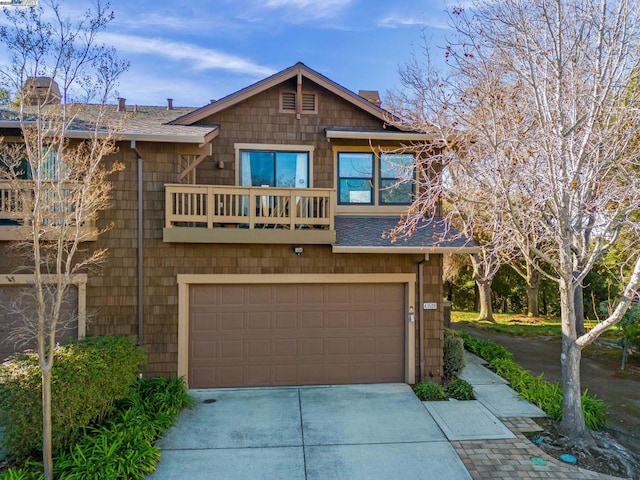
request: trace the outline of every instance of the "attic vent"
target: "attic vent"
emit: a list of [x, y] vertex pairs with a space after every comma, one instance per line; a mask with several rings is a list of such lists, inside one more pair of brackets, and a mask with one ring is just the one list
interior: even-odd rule
[[[280, 99], [280, 111], [284, 113], [296, 113], [297, 109], [296, 100], [297, 95], [296, 92], [290, 91], [281, 92]], [[301, 113], [308, 114], [312, 114], [317, 113], [317, 93], [306, 93], [302, 92], [302, 98]]]
[[281, 110], [288, 112], [296, 112], [296, 92], [282, 92], [281, 97]]
[[316, 93], [302, 93], [302, 112], [313, 113], [317, 112], [316, 99]]

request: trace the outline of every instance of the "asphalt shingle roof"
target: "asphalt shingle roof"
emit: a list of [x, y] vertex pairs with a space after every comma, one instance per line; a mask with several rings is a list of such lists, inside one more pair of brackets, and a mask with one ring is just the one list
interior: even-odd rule
[[[170, 110], [162, 106], [127, 106], [126, 112], [118, 112], [116, 105], [109, 105], [103, 118], [108, 122], [113, 122], [118, 125], [117, 128], [119, 135], [125, 138], [139, 136], [156, 136], [160, 137], [167, 136], [196, 136], [203, 137], [216, 129], [217, 125], [195, 125], [191, 126], [179, 125], [169, 125], [168, 122], [196, 109], [191, 107], [176, 107]], [[93, 130], [96, 119], [102, 107], [98, 105], [87, 105], [82, 107], [80, 113], [70, 126], [69, 131], [81, 132]], [[0, 111], [0, 121], [19, 122], [19, 117], [15, 110], [3, 107]], [[26, 111], [25, 120], [29, 119], [29, 110]]]
[[441, 222], [436, 221], [424, 224], [414, 231], [412, 235], [397, 236], [395, 243], [389, 238], [383, 238], [385, 232], [389, 232], [398, 225], [399, 217], [343, 216], [335, 217], [336, 246], [343, 247], [389, 247], [396, 248], [403, 247], [426, 248], [462, 248], [475, 246], [452, 230], [445, 231]]

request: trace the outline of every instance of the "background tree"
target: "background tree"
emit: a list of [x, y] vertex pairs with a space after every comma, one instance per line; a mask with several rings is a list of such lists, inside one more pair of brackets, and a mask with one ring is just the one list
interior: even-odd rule
[[[98, 3], [78, 20], [69, 20], [56, 2], [42, 2], [39, 7], [3, 9], [6, 20], [0, 28], [0, 43], [9, 55], [9, 62], [0, 66], [0, 84], [8, 86], [17, 97], [17, 107], [7, 110], [21, 126], [23, 143], [0, 142], [1, 178], [10, 183], [15, 196], [14, 207], [20, 210], [23, 220], [14, 254], [20, 256], [21, 271], [33, 273], [32, 297], [36, 308], [35, 318], [25, 320], [20, 333], [25, 339], [35, 338], [42, 378], [43, 428], [43, 458], [45, 479], [52, 479], [51, 410], [51, 379], [57, 331], [61, 323], [61, 306], [74, 274], [101, 263], [107, 252], [101, 249], [89, 250], [82, 245], [90, 233], [99, 212], [108, 207], [111, 186], [108, 180], [110, 173], [121, 168], [119, 164], [106, 164], [104, 160], [115, 148], [113, 134], [118, 126], [110, 120], [106, 102], [111, 98], [117, 77], [126, 69], [128, 63], [117, 60], [113, 50], [97, 43], [97, 36], [113, 18], [109, 6]], [[84, 132], [85, 140], [69, 141], [64, 134], [70, 129]]]
[[[530, 252], [545, 263], [560, 292], [562, 335], [563, 430], [577, 442], [591, 440], [581, 409], [580, 364], [582, 349], [622, 318], [640, 285], [640, 256], [637, 249], [639, 225], [632, 215], [640, 206], [637, 144], [634, 140], [640, 119], [636, 98], [629, 102], [628, 84], [635, 66], [640, 39], [639, 8], [631, 0], [552, 0], [538, 3], [525, 0], [504, 0], [500, 2], [473, 2], [470, 10], [453, 9], [452, 22], [458, 37], [445, 50], [452, 74], [446, 79], [437, 76], [414, 83], [415, 75], [403, 76], [408, 91], [396, 96], [397, 114], [417, 106], [432, 113], [421, 127], [437, 139], [439, 152], [421, 160], [421, 168], [437, 171], [440, 164], [445, 189], [449, 170], [466, 176], [468, 182], [478, 182], [493, 198], [484, 209], [495, 216], [496, 227], [508, 231], [524, 253], [531, 234], [539, 234], [540, 244], [532, 247]], [[623, 227], [633, 233], [634, 248], [624, 262], [632, 267], [611, 314], [586, 334], [577, 335], [575, 292], [595, 265], [618, 240]], [[410, 212], [430, 212], [439, 200], [432, 189], [417, 199]], [[404, 228], [417, 228], [421, 213], [412, 213]], [[458, 202], [477, 203], [477, 198], [459, 196]], [[404, 71], [416, 72], [414, 64]], [[414, 126], [411, 115], [407, 124]]]

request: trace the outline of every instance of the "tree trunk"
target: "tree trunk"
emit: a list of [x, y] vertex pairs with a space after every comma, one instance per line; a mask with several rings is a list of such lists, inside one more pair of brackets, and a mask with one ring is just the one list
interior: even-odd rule
[[477, 287], [479, 300], [479, 308], [480, 312], [477, 320], [494, 321], [491, 302], [491, 281], [483, 280], [476, 280]]
[[539, 317], [539, 306], [538, 299], [541, 280], [538, 272], [532, 269], [526, 282], [527, 298], [527, 315], [530, 317]]
[[586, 425], [582, 409], [581, 398], [581, 387], [580, 372], [581, 350], [576, 343], [575, 312], [575, 295], [570, 283], [568, 286], [566, 281], [561, 280], [560, 288], [562, 334], [562, 350], [561, 357], [563, 404], [563, 411], [561, 425], [564, 433], [576, 443], [589, 443], [591, 437]]
[[584, 298], [582, 285], [577, 285], [575, 292], [575, 304], [576, 326], [576, 333], [578, 337], [582, 336], [585, 332], [584, 321]]
[[51, 391], [51, 367], [41, 369], [42, 389], [43, 423], [43, 435], [42, 440], [43, 452], [44, 476], [45, 480], [53, 480], [52, 447], [52, 428]]

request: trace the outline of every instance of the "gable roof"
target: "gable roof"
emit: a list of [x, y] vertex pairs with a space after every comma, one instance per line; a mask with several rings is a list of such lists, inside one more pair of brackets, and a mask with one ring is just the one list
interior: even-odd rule
[[175, 125], [190, 125], [223, 110], [299, 75], [303, 76], [352, 104], [385, 122], [394, 115], [389, 112], [333, 81], [302, 63], [298, 62], [292, 66], [227, 96], [217, 101], [188, 113], [168, 123]]

